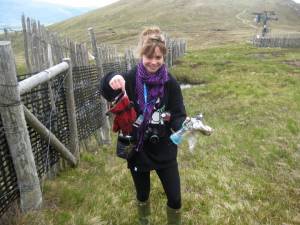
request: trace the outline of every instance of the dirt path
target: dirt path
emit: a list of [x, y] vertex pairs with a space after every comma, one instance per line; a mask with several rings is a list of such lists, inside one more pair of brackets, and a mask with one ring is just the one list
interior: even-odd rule
[[235, 15], [235, 17], [239, 20], [244, 24], [248, 26], [249, 26], [254, 29], [258, 29], [258, 27], [252, 24], [250, 23], [252, 22], [246, 19], [243, 19], [242, 16], [243, 15], [248, 11], [245, 9], [243, 11]]

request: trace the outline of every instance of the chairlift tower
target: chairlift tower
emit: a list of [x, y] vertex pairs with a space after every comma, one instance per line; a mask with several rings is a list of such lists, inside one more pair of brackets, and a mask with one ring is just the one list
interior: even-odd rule
[[270, 29], [268, 21], [273, 20], [277, 21], [278, 19], [275, 12], [273, 11], [264, 11], [262, 12], [254, 12], [251, 14], [255, 15], [255, 20], [256, 24], [262, 24], [262, 34], [261, 32], [262, 37], [265, 37], [268, 32], [269, 34], [270, 30]]

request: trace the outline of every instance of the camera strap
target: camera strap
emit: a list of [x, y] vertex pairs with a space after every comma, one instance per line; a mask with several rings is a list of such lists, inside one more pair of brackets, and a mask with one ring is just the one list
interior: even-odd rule
[[[144, 84], [144, 105], [147, 106], [147, 100], [148, 102], [147, 98], [148, 94], [147, 91], [147, 87], [145, 83]], [[144, 112], [146, 108], [145, 106], [144, 110]]]
[[148, 101], [148, 93], [146, 84], [144, 82], [143, 88], [144, 86], [144, 113], [146, 110], [148, 105], [154, 103], [155, 105], [156, 99], [154, 99], [149, 102]]

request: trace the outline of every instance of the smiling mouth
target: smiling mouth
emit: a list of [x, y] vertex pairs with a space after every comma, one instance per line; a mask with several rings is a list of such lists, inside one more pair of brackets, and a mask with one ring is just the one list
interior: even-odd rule
[[149, 67], [149, 69], [154, 70], [158, 69], [156, 68], [158, 67]]

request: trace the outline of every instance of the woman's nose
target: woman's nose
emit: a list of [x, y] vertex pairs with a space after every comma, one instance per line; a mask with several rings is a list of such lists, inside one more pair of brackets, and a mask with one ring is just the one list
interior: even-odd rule
[[151, 59], [151, 64], [156, 64], [157, 61], [155, 59]]

